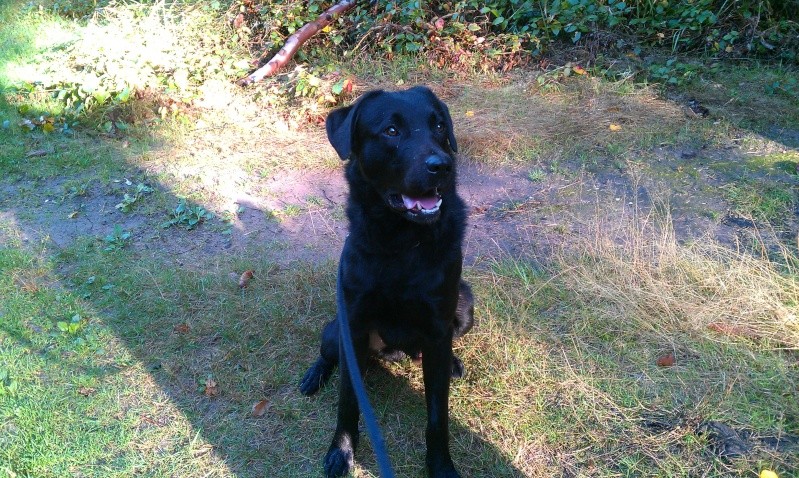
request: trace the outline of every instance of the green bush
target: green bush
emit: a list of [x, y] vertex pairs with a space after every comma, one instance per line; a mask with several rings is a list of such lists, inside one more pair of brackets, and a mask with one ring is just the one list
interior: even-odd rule
[[[666, 48], [673, 53], [700, 52], [722, 57], [748, 55], [776, 58], [796, 62], [799, 27], [794, 20], [799, 14], [799, 1], [746, 0], [730, 1], [708, 0], [636, 0], [628, 2], [620, 0], [492, 0], [486, 1], [469, 0], [424, 2], [412, 0], [360, 4], [354, 12], [341, 19], [328, 34], [315, 39], [311, 47], [350, 49], [367, 45], [382, 54], [426, 52], [432, 59], [472, 66], [491, 59], [506, 59], [515, 54], [539, 54], [556, 42], [588, 43], [605, 34], [617, 39], [617, 44]], [[293, 0], [268, 2], [256, 7], [253, 0], [236, 0], [231, 11], [251, 11], [250, 19], [259, 26], [266, 50], [279, 48], [287, 36], [331, 5], [330, 1], [310, 0], [306, 5]]]

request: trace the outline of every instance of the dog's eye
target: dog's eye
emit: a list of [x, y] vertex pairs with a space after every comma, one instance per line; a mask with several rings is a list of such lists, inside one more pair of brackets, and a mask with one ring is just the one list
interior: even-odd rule
[[445, 126], [443, 122], [440, 122], [436, 124], [435, 128], [436, 132], [443, 132], [445, 128]]
[[397, 128], [393, 126], [389, 126], [384, 130], [384, 134], [391, 137], [399, 136], [399, 132]]

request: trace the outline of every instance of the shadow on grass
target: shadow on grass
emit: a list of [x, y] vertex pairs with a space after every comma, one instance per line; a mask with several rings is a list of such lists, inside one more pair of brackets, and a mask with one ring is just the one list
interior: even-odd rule
[[[0, 181], [0, 236], [0, 254], [23, 250], [27, 260], [5, 264], [3, 274], [18, 275], [36, 265], [38, 286], [28, 289], [13, 281], [0, 297], [29, 302], [18, 309], [2, 308], [1, 342], [11, 347], [11, 360], [32, 353], [38, 360], [17, 372], [25, 387], [15, 397], [0, 397], [0, 401], [36, 410], [32, 415], [49, 417], [40, 431], [17, 426], [6, 456], [12, 473], [59, 477], [73, 472], [92, 477], [132, 473], [186, 476], [322, 476], [321, 461], [335, 427], [336, 386], [328, 386], [316, 397], [307, 399], [298, 392], [298, 381], [317, 354], [320, 328], [334, 314], [335, 264], [285, 260], [293, 251], [270, 247], [271, 240], [245, 248], [225, 248], [229, 241], [218, 219], [209, 220], [192, 230], [180, 227], [161, 229], [167, 212], [137, 205], [127, 214], [114, 207], [139, 180], [156, 189], [158, 205], [177, 205], [180, 200], [169, 184], [161, 184], [128, 161], [158, 144], [151, 140], [124, 142], [113, 138], [19, 133], [15, 130], [1, 133], [16, 146], [3, 154], [6, 179]], [[425, 410], [422, 392], [404, 380], [376, 370], [367, 374], [371, 399], [378, 412], [398, 476], [424, 476], [424, 436]], [[465, 476], [523, 476], [507, 455], [478, 432], [452, 419], [453, 455]], [[355, 459], [362, 471], [356, 476], [378, 476], [366, 437]], [[81, 325], [73, 334], [59, 332], [58, 324], [78, 313]], [[269, 225], [275, 241], [299, 241], [274, 221]], [[256, 276], [244, 290], [237, 283], [240, 272], [253, 269]], [[233, 237], [249, 234], [247, 222], [239, 221], [229, 233]], [[60, 408], [75, 407], [79, 414], [66, 421], [59, 417]], [[111, 248], [115, 227], [131, 236]], [[25, 158], [31, 148], [45, 148], [47, 155]], [[86, 185], [78, 194], [65, 194], [73, 182]], [[252, 415], [254, 404], [266, 401], [262, 417]], [[37, 456], [35, 450], [48, 444], [54, 451]], [[111, 178], [135, 178], [128, 187]], [[44, 393], [47, 399], [35, 405], [35, 393]], [[85, 227], [74, 227], [70, 220], [80, 221]]]
[[[83, 438], [73, 435], [47, 440], [70, 452], [46, 471], [18, 456], [9, 457], [16, 472], [43, 476], [73, 469], [90, 476], [96, 468], [123, 473], [128, 464], [142, 461], [141, 452], [154, 449], [187, 458], [195, 470], [181, 476], [200, 475], [203, 468], [220, 467], [220, 475], [251, 476], [321, 476], [321, 460], [335, 422], [336, 386], [329, 386], [314, 399], [303, 398], [297, 390], [298, 380], [317, 352], [318, 331], [332, 308], [333, 265], [318, 267], [300, 264], [284, 269], [260, 261], [254, 268], [260, 273], [248, 289], [241, 292], [225, 271], [234, 264], [221, 260], [210, 271], [178, 271], [173, 265], [129, 251], [103, 252], [96, 240], [57, 252], [56, 267], [51, 276], [62, 302], [32, 318], [13, 311], [5, 311], [4, 344], [38, 355], [38, 372], [54, 381], [54, 403], [91, 402], [96, 391], [102, 397], [90, 414], [126, 438], [110, 447], [113, 457], [105, 450], [79, 450]], [[385, 431], [398, 476], [423, 476], [425, 406], [420, 392], [411, 388], [407, 381], [373, 369], [368, 375], [370, 392]], [[501, 452], [481, 436], [453, 420], [452, 429], [456, 444], [452, 452], [468, 476], [522, 476]], [[73, 335], [58, 333], [55, 323], [73, 312], [62, 301], [69, 301], [88, 321]], [[157, 454], [148, 459], [147, 473], [174, 473], [173, 464]], [[129, 363], [119, 359], [103, 338], [113, 335], [133, 358]], [[377, 475], [366, 439], [356, 461]], [[250, 414], [254, 404], [266, 400], [265, 414], [257, 419]], [[75, 433], [104, 434], [101, 430], [86, 431], [74, 425]], [[173, 407], [149, 405], [167, 399]], [[142, 431], [155, 427], [165, 429], [163, 434]], [[172, 439], [171, 445], [160, 443], [164, 433]], [[240, 256], [234, 261], [258, 261]], [[108, 415], [101, 410], [109, 399]], [[68, 425], [55, 419], [51, 426]], [[11, 266], [6, 274], [20, 270]]]

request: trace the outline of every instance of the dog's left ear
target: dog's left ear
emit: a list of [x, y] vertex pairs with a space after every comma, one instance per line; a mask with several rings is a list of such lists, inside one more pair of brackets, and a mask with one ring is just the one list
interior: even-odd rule
[[447, 135], [449, 144], [453, 152], [457, 152], [457, 145], [454, 133], [454, 128], [448, 108], [445, 103], [440, 100], [428, 87], [420, 85], [410, 89], [424, 92], [425, 94], [429, 96], [433, 103], [438, 105], [439, 112], [441, 113], [444, 118], [445, 125], [447, 130]]
[[445, 124], [447, 131], [448, 141], [453, 152], [457, 153], [458, 149], [454, 133], [454, 129], [451, 117], [448, 108], [445, 103], [440, 100], [436, 99], [439, 104], [445, 120]]
[[349, 106], [337, 109], [331, 112], [326, 119], [326, 130], [329, 141], [336, 151], [341, 159], [345, 160], [350, 158], [354, 146], [353, 141], [357, 120], [359, 107], [365, 99], [379, 94], [383, 91], [375, 90], [362, 95], [356, 102]]

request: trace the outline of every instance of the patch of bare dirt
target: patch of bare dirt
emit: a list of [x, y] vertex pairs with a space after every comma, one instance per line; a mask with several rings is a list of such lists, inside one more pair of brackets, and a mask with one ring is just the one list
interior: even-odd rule
[[[760, 226], [755, 220], [734, 215], [723, 189], [744, 175], [777, 183], [794, 192], [798, 183], [794, 163], [777, 167], [750, 167], [750, 155], [737, 143], [714, 145], [675, 144], [651, 148], [643, 160], [633, 157], [635, 153], [607, 156], [601, 146], [620, 141], [622, 146], [643, 128], [646, 132], [695, 120], [683, 117], [679, 106], [660, 100], [647, 91], [625, 96], [587, 88], [575, 95], [537, 96], [523, 85], [486, 91], [464, 86], [445, 90], [464, 152], [459, 168], [459, 190], [469, 207], [469, 224], [464, 244], [467, 264], [505, 257], [535, 256], [590, 230], [598, 217], [629, 215], [659, 215], [672, 223], [679, 240], [710, 236], [733, 247]], [[171, 148], [153, 149], [129, 161], [134, 175], [160, 192], [164, 204], [152, 205], [149, 198], [126, 214], [115, 207], [131, 187], [95, 182], [79, 195], [65, 196], [64, 177], [34, 185], [26, 180], [0, 183], [0, 222], [26, 241], [48, 239], [60, 247], [67, 247], [80, 237], [89, 236], [101, 241], [117, 227], [132, 233], [131, 248], [171, 256], [181, 265], [201, 265], [206, 259], [227, 254], [258, 254], [282, 263], [300, 260], [319, 262], [337, 259], [348, 230], [344, 210], [347, 192], [341, 165], [325, 140], [322, 126], [308, 126], [295, 130], [243, 100], [230, 97], [217, 108], [226, 113], [201, 120], [195, 132]], [[195, 197], [217, 216], [191, 231], [179, 226], [162, 228], [179, 197]], [[577, 143], [589, 157], [579, 164], [551, 145], [560, 143], [565, 149]], [[796, 236], [796, 219], [792, 213], [780, 225], [783, 237]], [[755, 149], [761, 153], [789, 147], [764, 140]], [[510, 152], [531, 156], [510, 161], [501, 159]], [[229, 111], [222, 107], [233, 104], [251, 105]], [[614, 134], [608, 124], [622, 128]]]

